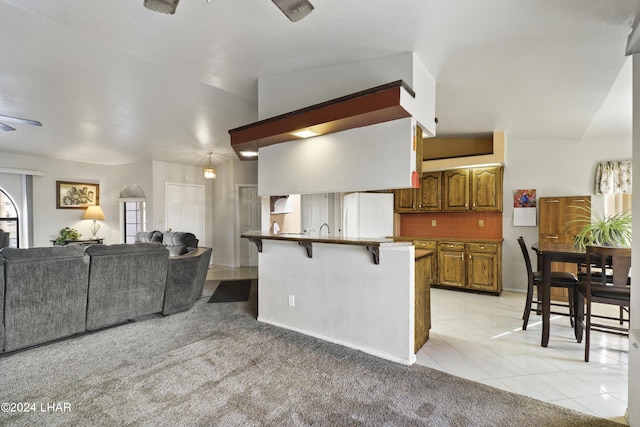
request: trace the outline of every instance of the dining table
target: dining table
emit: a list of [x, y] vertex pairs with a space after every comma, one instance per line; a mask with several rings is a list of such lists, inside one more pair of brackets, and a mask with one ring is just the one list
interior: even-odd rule
[[[541, 344], [544, 348], [548, 346], [550, 327], [551, 283], [551, 262], [559, 262], [581, 264], [586, 264], [586, 250], [583, 248], [579, 248], [573, 243], [565, 243], [537, 242], [532, 245], [532, 249], [537, 253], [538, 267], [538, 271], [542, 271], [542, 285], [540, 290], [540, 294], [542, 321], [542, 331]], [[574, 321], [576, 338], [580, 343], [582, 335], [582, 327], [581, 322]]]

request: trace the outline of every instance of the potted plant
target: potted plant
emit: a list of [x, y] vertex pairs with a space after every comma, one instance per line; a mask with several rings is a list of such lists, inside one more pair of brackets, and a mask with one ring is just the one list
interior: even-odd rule
[[66, 240], [77, 240], [82, 235], [75, 229], [70, 228], [66, 227], [60, 230], [59, 234], [54, 243], [56, 245], [64, 245]]
[[597, 210], [588, 208], [581, 206], [574, 207], [585, 212], [574, 214], [575, 219], [569, 221], [567, 225], [571, 223], [581, 223], [581, 227], [575, 236], [574, 240], [577, 247], [584, 249], [587, 245], [606, 246], [615, 246], [630, 247], [632, 236], [632, 215], [628, 212], [624, 212], [611, 215], [605, 215]]

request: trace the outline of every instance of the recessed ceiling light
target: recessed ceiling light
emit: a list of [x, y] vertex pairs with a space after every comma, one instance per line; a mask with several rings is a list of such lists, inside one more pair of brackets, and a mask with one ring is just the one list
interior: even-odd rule
[[307, 138], [316, 136], [320, 135], [320, 134], [309, 129], [305, 129], [298, 131], [290, 134], [301, 138]]
[[239, 154], [244, 157], [256, 157], [260, 154], [256, 151], [240, 151]]

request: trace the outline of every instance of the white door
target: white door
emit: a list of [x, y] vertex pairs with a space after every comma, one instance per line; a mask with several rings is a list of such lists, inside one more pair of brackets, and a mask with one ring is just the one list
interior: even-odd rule
[[193, 233], [199, 240], [199, 246], [206, 246], [204, 220], [205, 215], [204, 192], [204, 186], [200, 185], [195, 185], [171, 183], [165, 183], [165, 225], [167, 230], [187, 232]]
[[[249, 231], [258, 231], [262, 228], [260, 224], [261, 218], [261, 200], [258, 194], [258, 190], [257, 186], [243, 186], [239, 188], [240, 195], [240, 234]], [[240, 250], [240, 266], [258, 266], [258, 255], [256, 246], [247, 239], [241, 237]]]
[[[321, 224], [329, 224], [329, 218], [328, 193], [319, 193], [317, 194], [306, 194], [301, 196], [301, 220], [302, 230], [307, 233], [309, 230], [311, 235], [315, 236], [319, 236]], [[329, 234], [326, 225], [321, 232], [325, 236]]]

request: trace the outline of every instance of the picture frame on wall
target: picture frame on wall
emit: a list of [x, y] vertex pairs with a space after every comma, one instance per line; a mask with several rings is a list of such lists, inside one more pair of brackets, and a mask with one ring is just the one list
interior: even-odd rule
[[62, 181], [56, 181], [56, 209], [85, 209], [90, 206], [99, 205], [99, 184], [93, 183], [72, 182]]

